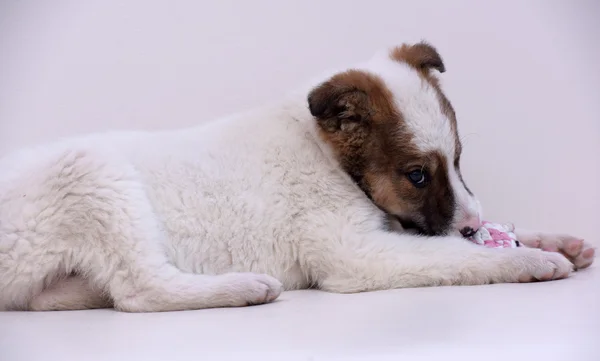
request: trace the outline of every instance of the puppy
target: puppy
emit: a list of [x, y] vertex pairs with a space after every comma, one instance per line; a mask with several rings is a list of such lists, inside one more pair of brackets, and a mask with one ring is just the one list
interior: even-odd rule
[[348, 293], [398, 288], [444, 285], [466, 285], [560, 279], [592, 263], [594, 250], [573, 237], [527, 233], [521, 238], [528, 247], [513, 249], [490, 249], [469, 243], [461, 237], [478, 229], [482, 218], [479, 203], [460, 175], [461, 144], [454, 110], [434, 75], [445, 70], [441, 57], [431, 45], [422, 42], [381, 52], [365, 63], [325, 77], [276, 104], [189, 129], [158, 132], [121, 132], [86, 136], [19, 151], [0, 160], [0, 310], [68, 310], [105, 307], [131, 312], [165, 311], [251, 305], [273, 301], [285, 290], [314, 287], [331, 292]]

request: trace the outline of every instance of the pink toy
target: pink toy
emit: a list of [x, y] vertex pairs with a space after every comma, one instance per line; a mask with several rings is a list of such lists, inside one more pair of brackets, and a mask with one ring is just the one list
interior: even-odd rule
[[477, 244], [492, 248], [513, 248], [521, 246], [514, 232], [514, 225], [510, 224], [503, 224], [484, 221], [482, 226], [476, 233], [469, 237], [467, 239]]

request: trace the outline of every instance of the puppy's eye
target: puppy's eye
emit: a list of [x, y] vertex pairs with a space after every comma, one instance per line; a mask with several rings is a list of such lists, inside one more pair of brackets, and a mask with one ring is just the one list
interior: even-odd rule
[[421, 170], [414, 170], [406, 174], [408, 178], [414, 186], [418, 188], [422, 188], [426, 186], [427, 177], [426, 172], [425, 172]]

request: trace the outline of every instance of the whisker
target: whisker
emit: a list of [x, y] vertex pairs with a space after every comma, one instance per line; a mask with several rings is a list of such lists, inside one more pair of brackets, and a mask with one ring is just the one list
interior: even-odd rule
[[472, 132], [474, 133], [470, 133], [463, 135], [459, 136], [459, 138], [463, 146], [467, 144], [470, 137], [475, 136], [480, 136], [480, 134], [476, 132]]

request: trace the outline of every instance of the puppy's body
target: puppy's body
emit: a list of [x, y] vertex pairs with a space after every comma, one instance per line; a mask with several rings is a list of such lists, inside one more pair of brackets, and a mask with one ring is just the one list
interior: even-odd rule
[[[0, 309], [71, 309], [113, 306], [125, 311], [159, 311], [244, 305], [272, 301], [284, 289], [300, 289], [315, 286], [332, 292], [355, 292], [381, 289], [448, 284], [476, 284], [560, 278], [569, 274], [572, 265], [563, 255], [531, 249], [491, 250], [471, 244], [453, 234], [480, 218], [478, 206], [452, 165], [460, 151], [450, 120], [443, 120], [445, 103], [440, 101], [436, 83], [428, 84], [421, 73], [390, 58], [378, 58], [364, 68], [370, 72], [363, 80], [360, 74], [351, 76], [352, 87], [366, 94], [381, 91], [378, 76], [386, 80], [387, 85], [402, 87], [405, 97], [394, 102], [399, 111], [388, 112], [395, 117], [401, 110], [404, 130], [414, 138], [412, 147], [422, 153], [435, 152], [438, 163], [427, 182], [444, 185], [437, 194], [425, 196], [396, 174], [388, 177], [383, 162], [375, 169], [370, 166], [383, 160], [357, 162], [367, 155], [342, 153], [357, 148], [355, 123], [343, 123], [350, 111], [360, 115], [361, 102], [349, 104], [336, 92], [331, 100], [330, 88], [348, 79], [332, 80], [311, 93], [308, 108], [306, 91], [274, 105], [229, 117], [195, 128], [168, 132], [99, 134], [21, 151], [0, 160]], [[394, 220], [409, 217], [430, 237], [391, 232], [402, 227]], [[387, 113], [373, 97], [369, 102], [379, 114]], [[395, 201], [389, 194], [402, 194], [405, 201]], [[448, 212], [435, 213], [448, 202]], [[369, 129], [379, 127], [375, 117]], [[330, 107], [342, 106], [341, 115]], [[403, 143], [410, 141], [399, 133]], [[343, 138], [349, 130], [353, 137]]]

